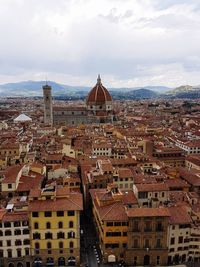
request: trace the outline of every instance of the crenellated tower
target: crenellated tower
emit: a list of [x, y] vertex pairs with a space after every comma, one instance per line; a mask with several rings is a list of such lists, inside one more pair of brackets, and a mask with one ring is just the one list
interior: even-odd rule
[[44, 107], [44, 123], [52, 125], [53, 123], [53, 115], [52, 98], [52, 91], [51, 93], [52, 89], [51, 86], [50, 86], [46, 84], [46, 85], [43, 86], [43, 91]]

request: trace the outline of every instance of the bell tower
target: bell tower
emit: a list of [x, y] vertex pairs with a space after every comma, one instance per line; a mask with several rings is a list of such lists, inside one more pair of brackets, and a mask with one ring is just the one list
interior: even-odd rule
[[51, 86], [50, 86], [46, 84], [46, 85], [43, 86], [43, 91], [44, 107], [44, 122], [45, 124], [49, 124], [52, 125], [53, 123], [53, 115], [52, 98], [52, 92], [51, 94], [52, 89]]

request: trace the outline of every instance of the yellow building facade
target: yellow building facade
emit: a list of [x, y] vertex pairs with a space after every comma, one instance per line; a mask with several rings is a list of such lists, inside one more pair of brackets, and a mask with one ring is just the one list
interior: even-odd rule
[[31, 240], [31, 254], [33, 257], [33, 263], [41, 262], [41, 264], [46, 264], [50, 266], [79, 266], [80, 262], [80, 213], [82, 209], [82, 195], [79, 193], [70, 193], [69, 189], [65, 188], [61, 188], [57, 189], [53, 186], [42, 190], [35, 190], [30, 194], [29, 201], [30, 199], [29, 208], [29, 216], [31, 232], [30, 234]]

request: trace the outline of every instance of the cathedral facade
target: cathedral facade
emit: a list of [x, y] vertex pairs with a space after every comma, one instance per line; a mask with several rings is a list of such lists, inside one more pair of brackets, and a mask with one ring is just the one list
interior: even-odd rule
[[106, 88], [102, 84], [101, 79], [99, 74], [96, 84], [89, 93], [86, 99], [84, 106], [63, 107], [59, 106], [53, 106], [52, 99], [52, 91], [50, 86], [48, 85], [43, 86], [44, 110], [44, 120], [45, 124], [56, 125], [75, 125], [95, 123], [113, 123], [113, 103], [112, 98], [110, 94]]

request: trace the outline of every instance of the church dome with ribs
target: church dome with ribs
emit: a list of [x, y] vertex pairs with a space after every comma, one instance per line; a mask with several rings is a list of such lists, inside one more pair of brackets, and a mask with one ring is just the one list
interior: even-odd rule
[[107, 102], [111, 102], [112, 100], [112, 98], [110, 94], [106, 88], [102, 85], [100, 75], [98, 75], [97, 84], [92, 89], [89, 93], [87, 98], [86, 101], [87, 104], [92, 103], [99, 104], [103, 104]]

